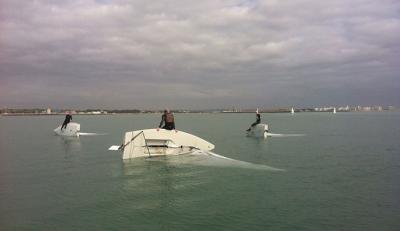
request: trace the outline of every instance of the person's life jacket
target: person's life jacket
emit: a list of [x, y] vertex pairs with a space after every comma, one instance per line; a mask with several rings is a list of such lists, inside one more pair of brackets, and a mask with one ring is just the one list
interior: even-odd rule
[[174, 121], [174, 117], [172, 113], [167, 113], [166, 116], [166, 122], [169, 123], [173, 123]]

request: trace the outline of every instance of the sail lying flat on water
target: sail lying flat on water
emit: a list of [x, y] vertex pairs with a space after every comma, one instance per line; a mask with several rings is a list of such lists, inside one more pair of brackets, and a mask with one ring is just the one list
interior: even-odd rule
[[[169, 164], [184, 165], [195, 165], [200, 166], [219, 167], [241, 168], [258, 170], [277, 171], [286, 171], [286, 170], [260, 164], [256, 164], [238, 160], [226, 157], [209, 151], [204, 151], [198, 150], [186, 155], [172, 156], [167, 157], [169, 158], [149, 158], [145, 161], [165, 161]], [[129, 160], [127, 160], [129, 164]]]

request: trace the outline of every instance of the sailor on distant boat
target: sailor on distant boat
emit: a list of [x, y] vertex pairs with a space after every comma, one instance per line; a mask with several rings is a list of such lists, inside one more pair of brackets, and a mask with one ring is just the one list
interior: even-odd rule
[[251, 124], [250, 128], [249, 128], [245, 131], [250, 131], [252, 127], [257, 126], [255, 125], [260, 124], [261, 120], [261, 117], [259, 113], [259, 112], [257, 107], [256, 114], [256, 121], [252, 124]]
[[[171, 130], [175, 129], [174, 117], [172, 113], [167, 109], [165, 111], [164, 109], [164, 114], [162, 116], [161, 123], [160, 121], [159, 127], [167, 130]], [[164, 126], [162, 126], [163, 124], [164, 122]]]
[[64, 127], [65, 129], [72, 119], [72, 117], [69, 111], [68, 111], [66, 115], [65, 119], [61, 127], [61, 129], [62, 131]]

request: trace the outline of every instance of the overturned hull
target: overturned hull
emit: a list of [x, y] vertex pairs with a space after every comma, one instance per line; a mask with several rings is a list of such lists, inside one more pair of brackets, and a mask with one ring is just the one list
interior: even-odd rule
[[210, 151], [214, 149], [214, 145], [198, 137], [188, 133], [176, 130], [154, 129], [148, 129], [144, 130], [140, 130], [127, 132], [125, 134], [123, 145], [119, 148], [123, 150], [123, 159], [128, 159], [140, 157], [162, 156], [169, 155], [178, 155], [190, 153], [196, 150]]
[[55, 129], [54, 130], [55, 134], [62, 136], [72, 136], [78, 137], [79, 135], [80, 129], [80, 125], [79, 123], [71, 122], [67, 124], [66, 128], [65, 128], [61, 130], [61, 126], [60, 126]]
[[259, 138], [266, 138], [268, 134], [268, 125], [266, 124], [258, 124], [252, 127], [251, 127], [250, 131], [247, 131], [247, 136]]

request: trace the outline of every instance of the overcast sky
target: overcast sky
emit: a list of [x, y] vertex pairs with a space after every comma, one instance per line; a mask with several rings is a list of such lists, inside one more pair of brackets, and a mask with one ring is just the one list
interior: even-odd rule
[[400, 106], [400, 1], [396, 0], [232, 0], [200, 0], [139, 1], [123, 0], [0, 0], [0, 107], [104, 108], [108, 109], [135, 108], [144, 109], [177, 108], [196, 109], [236, 107], [244, 108], [263, 107], [299, 107], [333, 105], [391, 105]]

